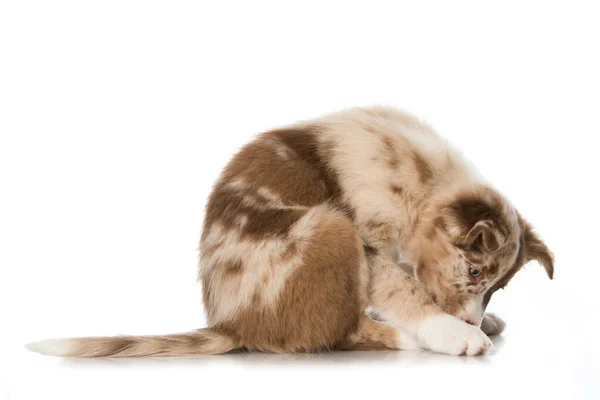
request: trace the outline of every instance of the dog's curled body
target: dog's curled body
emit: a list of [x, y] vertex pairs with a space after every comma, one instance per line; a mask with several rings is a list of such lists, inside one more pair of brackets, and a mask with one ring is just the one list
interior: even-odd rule
[[477, 173], [476, 169], [430, 127], [409, 114], [394, 109], [378, 108], [353, 109], [262, 134], [238, 153], [223, 171], [208, 201], [202, 235], [199, 274], [209, 328], [186, 334], [157, 337], [88, 338], [46, 342], [33, 346], [41, 352], [70, 356], [127, 356], [169, 354], [216, 354], [238, 349], [274, 352], [309, 352], [340, 349], [395, 349], [426, 348], [446, 354], [484, 354], [491, 344], [486, 334], [496, 334], [504, 325], [499, 318], [483, 314], [492, 293], [505, 285], [528, 260], [539, 260], [552, 278], [553, 256], [515, 209]]

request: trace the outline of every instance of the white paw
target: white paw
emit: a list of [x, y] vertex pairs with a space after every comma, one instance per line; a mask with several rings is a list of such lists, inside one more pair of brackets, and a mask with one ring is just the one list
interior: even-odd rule
[[491, 340], [477, 327], [467, 324], [459, 319], [447, 314], [443, 314], [437, 316], [429, 317], [418, 325], [417, 330], [417, 337], [423, 346], [435, 352], [453, 355], [477, 355], [484, 354], [492, 345]]
[[504, 330], [506, 325], [504, 321], [494, 314], [492, 313], [488, 313], [484, 315], [481, 325], [481, 329], [486, 335], [491, 336], [497, 335], [501, 334]]

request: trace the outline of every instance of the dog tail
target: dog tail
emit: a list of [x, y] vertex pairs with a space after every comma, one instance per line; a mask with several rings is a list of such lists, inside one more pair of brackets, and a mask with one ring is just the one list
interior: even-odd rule
[[45, 355], [67, 357], [126, 357], [161, 356], [208, 355], [221, 354], [238, 348], [236, 341], [231, 337], [212, 328], [206, 328], [187, 333], [153, 336], [88, 337], [84, 338], [52, 339], [27, 344], [28, 349]]

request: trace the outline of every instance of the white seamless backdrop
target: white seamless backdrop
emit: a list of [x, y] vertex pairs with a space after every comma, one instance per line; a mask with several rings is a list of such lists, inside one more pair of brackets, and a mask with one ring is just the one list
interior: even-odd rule
[[[329, 398], [543, 398], [548, 399], [599, 398], [598, 281], [600, 277], [598, 195], [600, 111], [599, 8], [594, 1], [452, 1], [304, 1], [300, 2], [232, 1], [20, 1], [0, 2], [0, 399]], [[508, 328], [489, 357], [449, 357], [418, 352], [340, 353], [295, 356], [250, 354], [181, 359], [110, 360], [62, 360], [29, 353], [22, 347], [29, 341], [62, 336], [171, 333], [204, 326], [200, 287], [196, 282], [197, 250], [205, 202], [212, 185], [231, 155], [258, 132], [346, 107], [388, 103], [415, 112], [461, 148], [534, 225], [557, 256], [555, 281], [549, 281], [540, 265], [532, 263], [492, 300], [489, 309], [507, 320]]]

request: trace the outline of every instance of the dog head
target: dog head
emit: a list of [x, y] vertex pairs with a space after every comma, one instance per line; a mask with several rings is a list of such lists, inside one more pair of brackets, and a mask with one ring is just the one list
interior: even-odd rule
[[417, 276], [434, 302], [445, 311], [471, 324], [479, 326], [483, 318], [485, 309], [495, 291], [504, 287], [521, 267], [529, 261], [536, 260], [543, 265], [550, 279], [553, 277], [553, 254], [535, 233], [532, 228], [504, 198], [494, 190], [485, 186], [478, 186], [472, 189], [459, 191], [440, 199], [424, 216], [417, 231]]

